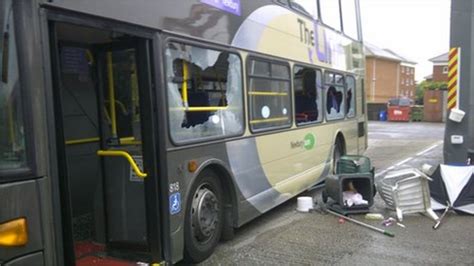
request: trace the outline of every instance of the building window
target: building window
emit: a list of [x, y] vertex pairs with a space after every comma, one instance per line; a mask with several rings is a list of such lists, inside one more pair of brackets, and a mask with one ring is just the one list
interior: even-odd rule
[[284, 64], [255, 59], [251, 59], [248, 66], [249, 86], [248, 97], [249, 95], [249, 119], [250, 126], [253, 131], [261, 131], [266, 129], [288, 127], [291, 125], [290, 75], [288, 66]]
[[322, 74], [320, 70], [305, 67], [295, 66], [294, 69], [294, 90], [295, 112], [295, 116], [297, 125], [307, 124], [308, 123], [321, 122], [323, 117], [322, 108]]
[[402, 77], [401, 82], [401, 84], [404, 85], [404, 79]]
[[167, 46], [166, 53], [169, 120], [171, 137], [176, 142], [191, 141], [237, 135], [243, 133], [243, 100], [241, 60], [239, 56], [228, 52], [198, 47], [171, 41]]
[[24, 104], [22, 99], [17, 46], [15, 32], [13, 5], [14, 0], [6, 0], [0, 2], [0, 27], [1, 32], [0, 51], [0, 137], [0, 171], [7, 170], [25, 168], [27, 165], [26, 140], [24, 124], [24, 115], [22, 109]]
[[339, 74], [331, 73], [325, 73], [326, 97], [326, 114], [327, 120], [331, 120], [342, 119], [345, 117], [346, 109], [345, 105], [344, 88], [345, 83], [344, 82], [344, 76]]
[[401, 72], [404, 73], [405, 67], [403, 66], [401, 66]]
[[443, 69], [443, 74], [447, 74], [448, 72], [448, 66], [444, 66]]

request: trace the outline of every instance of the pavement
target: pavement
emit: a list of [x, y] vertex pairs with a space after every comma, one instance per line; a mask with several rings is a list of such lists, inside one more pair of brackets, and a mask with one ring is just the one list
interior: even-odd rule
[[[470, 216], [449, 213], [440, 228], [436, 231], [432, 229], [433, 220], [421, 214], [405, 214], [403, 222], [406, 228], [397, 226], [383, 227], [380, 221], [366, 220], [363, 214], [350, 216], [361, 221], [391, 231], [396, 235], [392, 238], [349, 222], [340, 223], [336, 217], [318, 212], [302, 213], [296, 211], [296, 198], [295, 198], [261, 216], [243, 227], [236, 230], [234, 239], [220, 244], [212, 256], [200, 265], [324, 265], [328, 264], [345, 265], [389, 264], [403, 265], [426, 264], [453, 264], [474, 265], [474, 249], [471, 245], [474, 238], [474, 218]], [[366, 152], [376, 169], [376, 178], [381, 178], [386, 171], [408, 167], [419, 167], [425, 163], [436, 165], [442, 162], [442, 143], [444, 132], [444, 124], [419, 122], [413, 123], [369, 122], [369, 147]], [[374, 205], [370, 211], [394, 217], [395, 213], [387, 209], [378, 194], [374, 199]], [[303, 193], [302, 195], [310, 195], [320, 200], [321, 189]]]

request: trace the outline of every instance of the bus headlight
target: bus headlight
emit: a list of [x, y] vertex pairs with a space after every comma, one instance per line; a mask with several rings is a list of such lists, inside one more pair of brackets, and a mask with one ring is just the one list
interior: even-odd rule
[[27, 224], [25, 217], [17, 219], [6, 222], [0, 224], [0, 246], [10, 247], [21, 246], [26, 245], [28, 241]]

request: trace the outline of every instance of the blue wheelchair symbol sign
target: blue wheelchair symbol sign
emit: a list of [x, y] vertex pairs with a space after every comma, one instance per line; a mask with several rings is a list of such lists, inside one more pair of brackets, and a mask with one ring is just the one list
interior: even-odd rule
[[172, 215], [179, 213], [181, 209], [181, 201], [180, 194], [178, 191], [177, 193], [171, 194], [169, 199], [169, 203], [170, 213]]

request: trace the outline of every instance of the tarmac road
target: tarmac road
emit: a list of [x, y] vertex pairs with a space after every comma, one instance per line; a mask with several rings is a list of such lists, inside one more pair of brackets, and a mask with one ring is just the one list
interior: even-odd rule
[[[420, 214], [405, 215], [403, 222], [406, 228], [395, 226], [384, 228], [379, 221], [364, 220], [364, 215], [353, 215], [352, 217], [375, 226], [389, 230], [395, 234], [394, 239], [349, 222], [339, 223], [337, 218], [331, 215], [316, 212], [310, 213], [300, 213], [295, 211], [297, 199], [293, 199], [237, 230], [234, 239], [220, 244], [213, 255], [201, 265], [318, 265], [335, 264], [339, 265], [422, 264], [455, 264], [474, 265], [474, 250], [472, 246], [474, 238], [474, 217], [459, 215], [450, 212], [437, 232], [432, 229], [433, 221]], [[442, 142], [444, 131], [444, 124], [432, 123], [407, 123], [369, 122], [369, 148], [365, 154], [371, 158], [380, 178], [387, 169], [397, 169], [407, 167], [419, 167], [425, 162], [435, 165], [442, 162]], [[395, 213], [385, 208], [385, 203], [376, 195], [372, 211], [395, 217]], [[304, 192], [318, 199], [320, 198], [320, 191]]]

